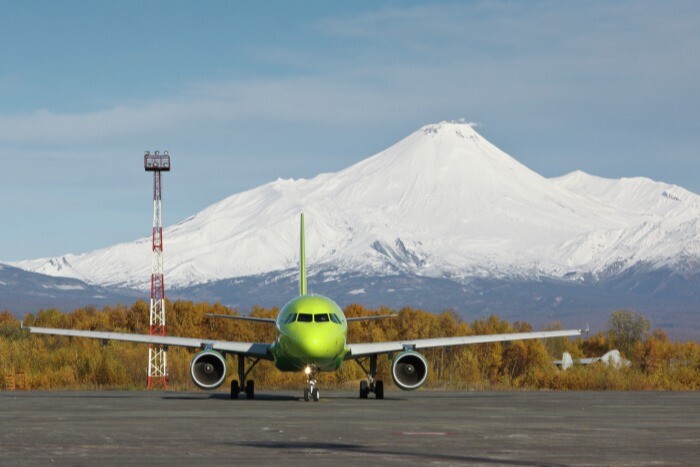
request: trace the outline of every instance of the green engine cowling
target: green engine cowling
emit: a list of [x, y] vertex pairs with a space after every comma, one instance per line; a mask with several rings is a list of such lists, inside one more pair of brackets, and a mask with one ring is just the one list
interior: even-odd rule
[[424, 384], [428, 375], [428, 365], [426, 359], [419, 353], [412, 350], [408, 350], [397, 354], [393, 361], [391, 366], [392, 374], [392, 378], [396, 386], [403, 390], [415, 390]]
[[226, 363], [225, 356], [218, 352], [213, 350], [205, 350], [196, 354], [191, 361], [190, 370], [190, 374], [193, 381], [199, 388], [207, 390], [215, 389], [223, 384], [226, 377]]

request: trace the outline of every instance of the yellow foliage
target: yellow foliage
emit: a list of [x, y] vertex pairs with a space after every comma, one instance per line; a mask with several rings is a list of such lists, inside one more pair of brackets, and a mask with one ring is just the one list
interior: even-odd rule
[[[500, 389], [515, 388], [565, 390], [700, 390], [700, 345], [696, 342], [671, 342], [663, 332], [657, 330], [642, 339], [630, 342], [629, 358], [633, 363], [631, 367], [617, 370], [602, 364], [577, 366], [562, 372], [551, 363], [567, 350], [575, 358], [599, 356], [612, 348], [611, 340], [620, 340], [613, 332], [596, 334], [583, 339], [529, 340], [458, 347], [429, 349], [424, 352], [430, 366], [427, 387], [451, 389]], [[89, 388], [144, 388], [146, 383], [147, 348], [140, 344], [113, 341], [106, 346], [95, 340], [54, 336], [31, 335], [19, 329], [19, 323], [8, 311], [0, 312], [0, 366], [5, 371], [26, 372], [28, 385], [30, 389]], [[397, 318], [374, 321], [363, 321], [349, 324], [348, 342], [363, 342], [529, 331], [533, 328], [526, 322], [509, 323], [494, 315], [468, 324], [451, 311], [435, 314], [407, 307], [399, 311]], [[168, 335], [240, 341], [271, 342], [275, 336], [274, 327], [260, 323], [208, 318], [207, 314], [234, 314], [238, 312], [220, 304], [167, 301]], [[129, 306], [105, 307], [99, 310], [88, 306], [69, 313], [48, 309], [26, 317], [26, 325], [139, 333], [148, 333], [148, 303], [139, 301]], [[260, 388], [299, 388], [304, 382], [303, 374], [278, 372], [271, 362], [260, 362], [250, 374]], [[189, 362], [196, 351], [171, 347], [168, 351], [168, 386], [175, 389], [193, 389], [189, 374]], [[337, 372], [320, 374], [320, 383], [323, 387], [353, 389], [365, 376], [359, 366], [349, 360]], [[395, 313], [387, 308], [369, 309], [355, 303], [344, 310], [348, 317]], [[379, 360], [378, 377], [391, 387], [390, 360], [383, 356]], [[254, 307], [250, 315], [273, 318], [280, 312], [277, 308]], [[228, 358], [229, 375], [236, 375], [237, 359]], [[553, 323], [548, 329], [561, 329], [560, 323]]]

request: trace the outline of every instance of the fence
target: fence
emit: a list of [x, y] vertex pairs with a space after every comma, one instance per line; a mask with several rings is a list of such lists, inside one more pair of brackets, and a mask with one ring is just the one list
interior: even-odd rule
[[2, 389], [11, 391], [18, 390], [27, 390], [26, 373], [24, 372], [15, 372], [13, 368], [3, 368], [2, 379]]

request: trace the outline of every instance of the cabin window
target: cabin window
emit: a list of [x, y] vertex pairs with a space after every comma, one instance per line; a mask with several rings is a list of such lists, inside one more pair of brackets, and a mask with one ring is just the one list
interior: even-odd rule
[[302, 313], [298, 314], [297, 321], [300, 322], [312, 322], [313, 320], [313, 315], [309, 314]]
[[332, 321], [337, 324], [342, 324], [342, 322], [339, 317], [335, 314], [331, 313], [330, 316], [331, 321]]
[[315, 315], [314, 316], [314, 321], [317, 322], [328, 322], [330, 319], [328, 314], [317, 314]]
[[288, 324], [294, 322], [296, 319], [297, 315], [296, 313], [292, 313], [284, 320], [283, 324]]

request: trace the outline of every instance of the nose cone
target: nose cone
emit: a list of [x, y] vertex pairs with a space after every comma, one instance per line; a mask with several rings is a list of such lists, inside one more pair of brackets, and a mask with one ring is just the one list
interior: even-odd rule
[[308, 358], [312, 360], [322, 360], [335, 358], [338, 353], [338, 340], [336, 336], [326, 332], [311, 332], [299, 339], [298, 344], [303, 354]]

